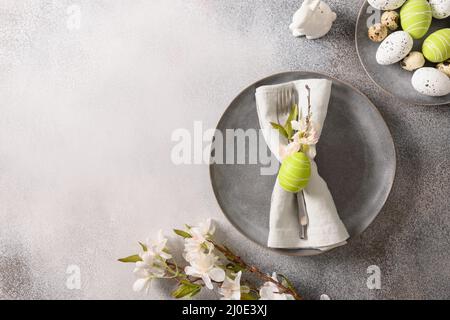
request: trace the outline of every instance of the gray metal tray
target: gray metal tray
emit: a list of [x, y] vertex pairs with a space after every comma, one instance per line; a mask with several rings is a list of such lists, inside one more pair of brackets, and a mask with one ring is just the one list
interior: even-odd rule
[[[355, 34], [355, 40], [357, 52], [362, 65], [368, 75], [381, 89], [403, 101], [409, 103], [421, 105], [441, 105], [450, 103], [450, 94], [440, 97], [432, 97], [421, 94], [412, 87], [411, 80], [413, 73], [402, 69], [399, 63], [385, 66], [379, 65], [376, 61], [376, 52], [380, 44], [372, 42], [368, 37], [368, 33], [367, 20], [372, 18], [376, 9], [371, 8], [372, 10], [368, 12], [369, 4], [365, 0], [358, 15]], [[450, 18], [441, 20], [433, 19], [431, 27], [427, 34], [421, 40], [414, 40], [414, 44], [413, 51], [421, 51], [422, 44], [428, 35], [439, 29], [449, 27], [450, 23]], [[434, 68], [436, 64], [432, 64], [427, 62], [426, 66]]]

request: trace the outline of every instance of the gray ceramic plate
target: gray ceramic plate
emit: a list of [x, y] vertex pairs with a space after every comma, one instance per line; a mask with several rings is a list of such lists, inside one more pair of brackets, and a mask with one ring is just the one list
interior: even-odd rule
[[[411, 85], [412, 72], [407, 71], [401, 68], [399, 63], [387, 66], [382, 66], [377, 63], [375, 58], [379, 43], [372, 42], [368, 37], [368, 26], [374, 23], [374, 17], [380, 17], [379, 11], [371, 7], [365, 0], [358, 15], [355, 35], [356, 47], [359, 58], [367, 74], [380, 88], [393, 95], [405, 102], [422, 105], [441, 105], [450, 103], [450, 94], [442, 97], [431, 97], [420, 94]], [[427, 35], [420, 40], [414, 40], [413, 51], [421, 51], [422, 44], [428, 35], [435, 31], [449, 26], [450, 18], [446, 19], [440, 20], [433, 19], [432, 25]], [[428, 63], [426, 66], [434, 67], [434, 64]]]
[[[276, 84], [299, 79], [314, 78], [327, 78], [333, 81], [332, 90], [328, 113], [318, 147], [317, 162], [321, 176], [327, 181], [340, 215], [352, 238], [365, 230], [378, 214], [388, 197], [395, 176], [396, 159], [393, 141], [387, 126], [375, 106], [359, 91], [347, 84], [324, 75], [310, 72], [287, 72], [265, 78], [248, 87], [237, 96], [226, 110], [219, 122], [217, 128], [221, 133], [228, 129], [242, 129], [259, 128], [254, 95], [256, 88], [262, 85]], [[270, 199], [276, 175], [270, 176], [260, 175], [260, 168], [266, 166], [259, 164], [210, 164], [210, 173], [213, 189], [218, 202], [225, 215], [234, 226], [247, 237], [262, 246], [266, 246], [268, 234]], [[285, 254], [306, 256], [321, 253], [317, 250], [297, 249], [275, 250]]]

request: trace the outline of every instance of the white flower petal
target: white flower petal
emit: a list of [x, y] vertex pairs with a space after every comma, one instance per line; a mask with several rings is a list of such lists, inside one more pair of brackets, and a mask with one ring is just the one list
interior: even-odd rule
[[240, 280], [242, 273], [240, 270], [236, 275], [235, 279], [234, 280], [228, 277], [227, 276], [219, 289], [219, 293], [223, 296], [222, 300], [240, 300], [241, 294]]
[[150, 280], [149, 278], [144, 278], [142, 279], [138, 279], [134, 282], [133, 286], [133, 290], [136, 292], [139, 292], [143, 290], [148, 284]]
[[225, 273], [223, 269], [218, 268], [214, 268], [210, 270], [208, 274], [211, 278], [213, 280], [217, 282], [223, 282], [225, 279]]
[[185, 269], [185, 273], [188, 275], [197, 276], [199, 273], [194, 267], [190, 266], [186, 266]]
[[236, 290], [237, 291], [233, 291], [232, 296], [231, 294], [230, 300], [240, 300], [241, 298], [241, 292]]
[[261, 287], [260, 290], [259, 295], [260, 293], [260, 300], [272, 300], [273, 294], [273, 290], [269, 287], [265, 285]]
[[203, 274], [201, 277], [204, 282], [206, 287], [211, 290], [213, 289], [213, 286], [210, 278], [207, 274]]
[[211, 219], [209, 219], [209, 225], [207, 233], [210, 235], [213, 235], [215, 231], [215, 225], [213, 224]]
[[301, 125], [298, 121], [294, 120], [292, 120], [291, 123], [292, 129], [297, 130], [297, 131], [301, 129]]
[[242, 271], [239, 271], [236, 275], [236, 276], [234, 280], [235, 284], [240, 286], [240, 280], [242, 275]]
[[157, 236], [158, 242], [164, 242], [162, 241], [166, 242], [168, 240], [164, 238], [162, 229], [161, 228], [158, 232]]
[[[142, 259], [141, 263], [144, 264], [148, 265], [153, 263], [155, 258], [155, 255], [151, 252], [148, 251], [142, 254], [141, 255], [141, 259]], [[138, 264], [139, 262], [135, 263]]]
[[161, 252], [160, 256], [165, 260], [168, 260], [172, 258], [172, 255], [165, 252]]
[[147, 278], [149, 277], [149, 273], [147, 269], [143, 268], [135, 268], [133, 272], [136, 277], [141, 278]]
[[135, 265], [136, 267], [137, 268], [145, 268], [149, 265], [148, 264], [142, 261], [138, 261], [138, 263], [137, 261]]

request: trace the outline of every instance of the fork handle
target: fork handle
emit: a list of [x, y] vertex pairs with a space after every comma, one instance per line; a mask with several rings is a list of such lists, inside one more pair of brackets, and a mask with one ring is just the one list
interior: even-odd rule
[[307, 236], [308, 218], [306, 207], [306, 203], [305, 203], [303, 191], [297, 193], [298, 213], [299, 222], [300, 228], [300, 235], [301, 239], [306, 239]]

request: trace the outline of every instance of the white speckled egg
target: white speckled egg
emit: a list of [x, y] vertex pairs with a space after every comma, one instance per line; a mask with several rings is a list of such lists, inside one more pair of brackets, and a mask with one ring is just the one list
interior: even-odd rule
[[411, 36], [406, 32], [402, 31], [398, 31], [389, 35], [380, 45], [377, 51], [376, 56], [376, 60], [379, 64], [384, 65], [389, 65], [398, 62], [407, 56], [412, 49], [413, 45], [413, 40]]
[[434, 18], [439, 19], [444, 19], [450, 16], [450, 1], [448, 0], [429, 0], [432, 10], [432, 14]]
[[422, 94], [429, 96], [444, 96], [450, 93], [450, 79], [447, 75], [440, 71], [434, 68], [428, 67], [418, 69], [413, 75], [412, 80], [412, 85], [414, 89]]
[[407, 0], [368, 0], [369, 4], [374, 8], [380, 10], [393, 10], [397, 9], [403, 5], [406, 1]]

